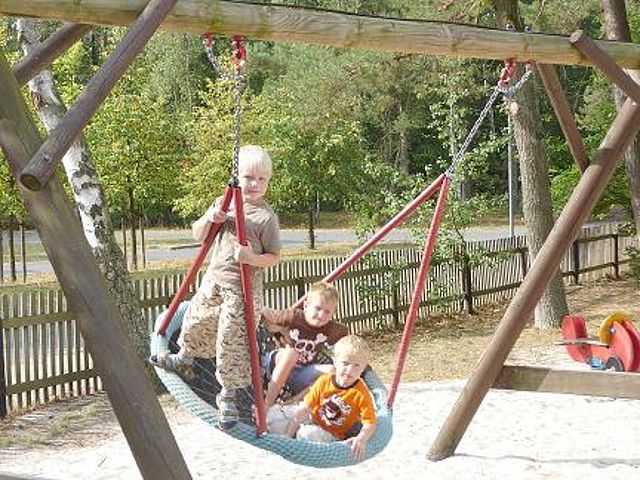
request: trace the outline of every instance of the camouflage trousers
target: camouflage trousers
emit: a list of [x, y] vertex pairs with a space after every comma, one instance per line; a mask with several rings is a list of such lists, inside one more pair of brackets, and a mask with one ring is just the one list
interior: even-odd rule
[[[241, 290], [226, 288], [214, 284], [201, 286], [192, 299], [190, 305], [185, 314], [178, 343], [185, 354], [191, 357], [216, 358], [217, 371], [216, 376], [223, 388], [233, 389], [244, 388], [251, 385], [251, 370], [249, 357], [243, 295]], [[263, 306], [261, 289], [254, 292], [254, 309], [256, 324]]]

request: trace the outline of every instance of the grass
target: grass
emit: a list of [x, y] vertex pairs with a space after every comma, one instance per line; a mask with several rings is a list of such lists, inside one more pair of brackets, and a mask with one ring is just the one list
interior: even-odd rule
[[[355, 223], [355, 215], [347, 212], [341, 211], [337, 212], [321, 212], [318, 217], [318, 224], [315, 228], [322, 229], [351, 229]], [[308, 229], [308, 213], [295, 213], [293, 214], [283, 214], [279, 216], [281, 228], [286, 229], [300, 229], [304, 230]]]
[[[21, 447], [29, 447], [48, 444], [61, 437], [83, 429], [87, 425], [91, 423], [100, 413], [101, 408], [99, 403], [85, 401], [83, 406], [77, 404], [72, 408], [67, 408], [66, 401], [53, 403], [48, 406], [49, 412], [44, 412], [34, 409], [27, 415], [20, 411], [24, 416], [21, 418], [16, 415], [9, 416], [0, 426], [0, 434], [12, 424], [15, 428], [10, 434], [0, 435], [0, 448]], [[30, 428], [31, 424], [38, 428]]]

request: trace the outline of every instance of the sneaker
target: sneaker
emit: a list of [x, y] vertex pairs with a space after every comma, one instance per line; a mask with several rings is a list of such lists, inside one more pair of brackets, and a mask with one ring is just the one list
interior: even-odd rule
[[193, 365], [181, 359], [177, 354], [163, 353], [164, 354], [152, 355], [150, 356], [149, 361], [152, 365], [162, 368], [166, 370], [175, 372], [187, 381], [191, 381], [195, 376]]
[[236, 390], [235, 399], [236, 407], [238, 411], [238, 418], [240, 422], [250, 425], [255, 425], [254, 410], [254, 404], [253, 391], [252, 387], [248, 387], [244, 388], [240, 388]]
[[228, 430], [234, 427], [238, 421], [238, 412], [235, 403], [234, 394], [229, 396], [220, 394], [217, 396], [218, 416], [218, 425], [223, 430]]

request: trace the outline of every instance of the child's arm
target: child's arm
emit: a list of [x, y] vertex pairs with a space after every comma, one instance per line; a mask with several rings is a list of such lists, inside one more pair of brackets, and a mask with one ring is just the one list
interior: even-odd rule
[[243, 263], [251, 265], [255, 267], [264, 268], [268, 268], [278, 263], [280, 256], [274, 253], [268, 253], [258, 254], [253, 251], [250, 246], [243, 246], [236, 242], [235, 251], [235, 258], [239, 263]]
[[294, 438], [302, 422], [308, 419], [311, 413], [311, 409], [303, 402], [301, 402], [296, 410], [294, 414], [287, 424], [286, 433], [289, 437]]
[[285, 334], [288, 332], [288, 328], [285, 326], [285, 322], [284, 318], [287, 313], [286, 311], [277, 311], [273, 309], [268, 308], [264, 308], [261, 312], [261, 319], [265, 329], [271, 333], [278, 333]]
[[192, 224], [192, 235], [195, 240], [201, 242], [206, 238], [212, 223], [224, 223], [226, 215], [216, 202], [208, 208], [206, 212], [197, 220]]
[[356, 459], [362, 459], [366, 451], [366, 447], [369, 440], [373, 435], [376, 428], [376, 424], [364, 423], [358, 435], [354, 437], [347, 439], [346, 443], [351, 446], [353, 454]]

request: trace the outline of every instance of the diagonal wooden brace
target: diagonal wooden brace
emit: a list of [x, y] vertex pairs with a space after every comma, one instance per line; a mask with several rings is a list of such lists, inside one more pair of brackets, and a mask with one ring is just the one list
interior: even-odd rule
[[636, 103], [640, 103], [640, 86], [616, 64], [612, 57], [603, 50], [580, 29], [570, 36], [570, 42], [583, 54], [588, 58], [599, 68], [628, 96], [633, 99]]
[[620, 156], [640, 129], [640, 107], [628, 98], [611, 126], [598, 151], [598, 159], [587, 168], [538, 254], [525, 278], [505, 313], [493, 337], [440, 431], [427, 456], [434, 461], [446, 458], [453, 454], [486, 394], [498, 376], [508, 355], [525, 326], [549, 281], [558, 267], [564, 255], [597, 202], [614, 172]]
[[90, 81], [76, 101], [22, 171], [19, 179], [25, 187], [35, 191], [39, 190], [51, 175], [55, 166], [61, 159], [81, 131], [87, 124], [113, 87], [146, 44], [167, 15], [173, 8], [177, 0], [151, 0], [129, 30], [120, 44]]
[[588, 167], [589, 162], [587, 153], [581, 136], [578, 130], [572, 111], [561, 84], [554, 66], [547, 64], [535, 64], [541, 78], [549, 99], [553, 107], [560, 125], [566, 138], [572, 155], [576, 163], [582, 172]]
[[15, 77], [19, 85], [24, 85], [39, 73], [50, 65], [54, 60], [65, 52], [74, 44], [86, 33], [92, 29], [94, 25], [80, 24], [67, 24], [62, 27], [51, 35], [36, 48], [31, 54], [24, 58], [12, 68]]

